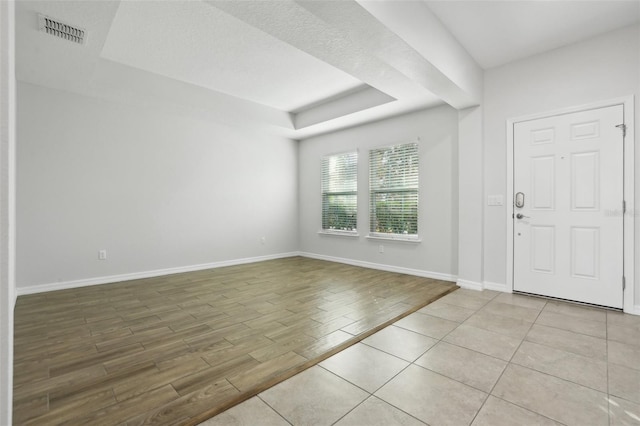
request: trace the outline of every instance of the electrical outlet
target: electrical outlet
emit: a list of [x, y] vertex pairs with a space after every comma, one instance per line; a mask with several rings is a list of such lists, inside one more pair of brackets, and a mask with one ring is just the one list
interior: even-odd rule
[[379, 253], [384, 253], [384, 247], [383, 245], [379, 245]]
[[99, 250], [98, 257], [99, 260], [106, 260], [107, 258], [107, 250], [105, 249], [101, 249], [103, 250]]
[[264, 236], [263, 235], [260, 239], [261, 244], [264, 245], [266, 242], [266, 237]]

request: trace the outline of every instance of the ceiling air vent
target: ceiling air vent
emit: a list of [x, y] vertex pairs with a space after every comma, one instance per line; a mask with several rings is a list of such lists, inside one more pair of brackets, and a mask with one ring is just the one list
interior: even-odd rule
[[86, 30], [73, 26], [43, 15], [38, 15], [39, 23], [39, 30], [48, 34], [73, 42], [83, 45], [86, 39]]

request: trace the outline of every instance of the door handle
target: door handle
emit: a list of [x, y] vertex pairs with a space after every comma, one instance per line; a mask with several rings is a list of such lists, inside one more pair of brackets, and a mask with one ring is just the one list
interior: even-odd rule
[[516, 217], [517, 219], [530, 218], [529, 216], [526, 216], [520, 213], [516, 214]]

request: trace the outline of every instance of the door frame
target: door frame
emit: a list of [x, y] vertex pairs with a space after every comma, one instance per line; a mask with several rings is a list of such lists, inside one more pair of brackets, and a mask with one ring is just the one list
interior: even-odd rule
[[634, 174], [635, 170], [634, 161], [635, 157], [634, 150], [635, 133], [634, 128], [634, 95], [623, 97], [555, 110], [507, 119], [506, 123], [507, 145], [507, 175], [506, 216], [507, 240], [506, 291], [513, 292], [514, 285], [513, 278], [514, 243], [513, 212], [514, 160], [514, 127], [517, 123], [567, 114], [619, 105], [623, 106], [624, 123], [626, 124], [626, 136], [624, 140], [624, 184], [623, 195], [626, 202], [627, 212], [623, 217], [623, 271], [626, 281], [626, 287], [623, 293], [623, 312], [640, 315], [640, 311], [634, 307], [634, 293], [635, 289], [634, 268], [635, 251], [634, 242], [635, 231], [634, 216]]

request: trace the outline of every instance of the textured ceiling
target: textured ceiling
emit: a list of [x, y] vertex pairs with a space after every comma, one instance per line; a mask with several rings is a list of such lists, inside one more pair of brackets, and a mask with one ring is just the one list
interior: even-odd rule
[[[226, 1], [204, 0], [209, 4], [241, 20], [286, 43], [344, 71], [366, 83], [397, 99], [404, 99], [422, 97], [431, 101], [436, 100], [429, 88], [413, 77], [428, 66], [427, 61], [395, 34], [390, 31], [357, 3], [352, 1]], [[427, 76], [426, 71], [420, 77]]]
[[640, 21], [640, 1], [636, 0], [619, 1], [613, 0], [597, 1], [572, 0], [574, 1], [426, 1], [429, 7], [447, 27], [483, 69], [487, 69], [576, 42], [619, 28], [636, 23]]
[[[86, 90], [97, 64], [103, 41], [109, 31], [112, 19], [118, 9], [119, 1], [94, 1], [81, 2], [59, 1], [17, 1], [16, 6], [16, 75], [19, 80], [56, 88], [79, 91]], [[85, 45], [69, 43], [38, 31], [37, 13], [47, 15], [67, 23], [87, 29], [88, 37]]]
[[[638, 21], [640, 1], [535, 1], [321, 0], [20, 0], [16, 2], [16, 77], [21, 81], [147, 108], [162, 108], [260, 132], [267, 131], [297, 140], [445, 103], [459, 109], [479, 104], [482, 87], [482, 67], [487, 68], [587, 38]], [[60, 40], [38, 31], [38, 12], [86, 29], [89, 36], [84, 46]]]
[[108, 59], [168, 77], [183, 81], [283, 110], [289, 111], [356, 87], [362, 84], [359, 80], [205, 3], [198, 1], [158, 1], [154, 2], [128, 1], [121, 4], [114, 19], [102, 52], [102, 57]]

